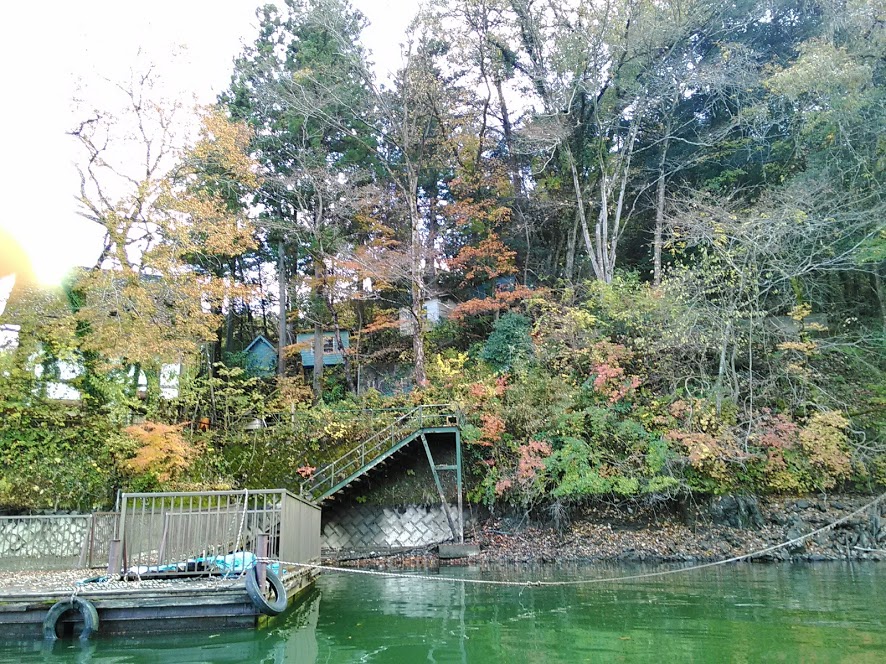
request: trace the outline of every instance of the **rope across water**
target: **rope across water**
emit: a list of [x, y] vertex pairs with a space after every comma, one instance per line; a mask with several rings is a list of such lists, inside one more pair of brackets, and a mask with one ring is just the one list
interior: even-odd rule
[[751, 552], [721, 560], [666, 570], [627, 575], [584, 579], [557, 581], [515, 581], [488, 579], [475, 579], [436, 575], [426, 575], [398, 572], [387, 572], [290, 561], [280, 561], [268, 558], [260, 558], [257, 562], [274, 563], [306, 569], [391, 578], [399, 578], [493, 586], [528, 587], [572, 586], [631, 581], [687, 573], [750, 559], [802, 542], [821, 533], [826, 532], [854, 518], [882, 502], [886, 496], [885, 492], [861, 507], [826, 525], [784, 542]]

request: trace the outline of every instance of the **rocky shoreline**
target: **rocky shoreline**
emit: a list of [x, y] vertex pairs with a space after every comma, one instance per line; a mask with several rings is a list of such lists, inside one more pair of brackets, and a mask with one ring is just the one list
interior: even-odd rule
[[[841, 496], [793, 498], [725, 496], [687, 504], [676, 503], [641, 506], [634, 503], [597, 504], [571, 514], [568, 522], [555, 529], [551, 513], [479, 517], [475, 513], [465, 534], [466, 543], [479, 546], [480, 554], [469, 558], [441, 561], [434, 546], [405, 550], [325, 552], [323, 564], [387, 570], [434, 569], [444, 565], [468, 565], [486, 567], [513, 565], [616, 563], [704, 563], [730, 559], [794, 540], [793, 544], [749, 559], [759, 562], [886, 561], [886, 499], [858, 513], [874, 496]], [[95, 570], [65, 570], [61, 571], [0, 572], [0, 592], [13, 594], [38, 589], [72, 589], [83, 579], [95, 575]], [[113, 586], [150, 587], [169, 582], [154, 581], [114, 582]], [[842, 522], [815, 535], [805, 536], [838, 521]]]
[[[448, 561], [444, 564], [498, 565], [509, 564], [548, 564], [598, 562], [688, 563], [724, 560], [769, 548], [790, 540], [800, 540], [790, 545], [752, 558], [759, 562], [881, 561], [886, 560], [886, 500], [846, 519], [847, 516], [874, 500], [872, 496], [839, 496], [780, 499], [775, 497], [725, 496], [694, 503], [641, 506], [634, 504], [597, 505], [573, 514], [567, 524], [558, 529], [542, 520], [549, 515], [489, 517], [466, 529], [466, 542], [480, 546], [480, 554], [469, 559]], [[326, 555], [326, 563], [385, 569], [431, 568], [441, 564], [431, 548], [392, 552], [337, 552]], [[842, 523], [807, 538], [803, 536], [845, 518]]]

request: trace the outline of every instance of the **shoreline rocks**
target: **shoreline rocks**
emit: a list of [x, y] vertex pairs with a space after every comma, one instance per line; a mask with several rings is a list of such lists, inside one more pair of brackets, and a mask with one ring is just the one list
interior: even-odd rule
[[[886, 500], [821, 533], [809, 534], [843, 518], [873, 500], [872, 496], [843, 496], [791, 498], [740, 496], [717, 497], [690, 505], [672, 504], [663, 505], [611, 504], [591, 506], [572, 514], [569, 524], [558, 530], [544, 522], [544, 514], [529, 518], [504, 515], [475, 521], [475, 526], [465, 532], [465, 542], [480, 546], [480, 554], [467, 561], [446, 561], [450, 564], [486, 565], [611, 562], [669, 563], [674, 562], [713, 562], [762, 551], [791, 540], [792, 544], [753, 557], [752, 562], [886, 561]], [[363, 567], [399, 568], [434, 567], [440, 563], [428, 548], [382, 556], [367, 555], [363, 557], [330, 551], [327, 561]]]

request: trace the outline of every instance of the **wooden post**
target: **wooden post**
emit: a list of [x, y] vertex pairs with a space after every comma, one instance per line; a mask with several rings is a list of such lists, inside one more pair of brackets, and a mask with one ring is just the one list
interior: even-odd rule
[[256, 535], [256, 549], [255, 554], [259, 561], [256, 566], [256, 578], [258, 587], [263, 593], [266, 583], [267, 564], [261, 560], [267, 558], [269, 547], [269, 536], [264, 533]]
[[112, 539], [109, 544], [109, 557], [107, 571], [107, 575], [112, 577], [121, 574], [121, 564], [122, 540], [118, 539]]

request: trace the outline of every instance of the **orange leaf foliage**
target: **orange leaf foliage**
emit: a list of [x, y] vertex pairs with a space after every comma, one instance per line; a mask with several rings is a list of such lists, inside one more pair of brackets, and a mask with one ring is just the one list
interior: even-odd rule
[[502, 436], [506, 428], [504, 420], [496, 414], [485, 414], [481, 416], [482, 425], [481, 428], [481, 437], [477, 443], [486, 446], [491, 446], [495, 443], [501, 440]]
[[504, 275], [513, 274], [517, 271], [514, 262], [516, 252], [508, 248], [496, 235], [492, 234], [475, 246], [468, 245], [462, 248], [459, 253], [451, 262], [451, 268], [463, 272], [465, 282], [476, 279], [490, 279]]
[[362, 331], [367, 334], [393, 329], [399, 329], [399, 321], [395, 312], [387, 311], [382, 311], [372, 321], [363, 327]]
[[450, 315], [452, 320], [460, 320], [468, 316], [486, 315], [509, 309], [532, 296], [538, 293], [525, 286], [518, 286], [512, 291], [498, 291], [492, 297], [484, 298], [475, 298], [461, 303], [454, 307]]
[[160, 423], [147, 422], [127, 427], [125, 433], [138, 442], [140, 446], [135, 456], [127, 461], [125, 465], [131, 470], [138, 473], [154, 473], [159, 481], [166, 482], [188, 468], [196, 453], [195, 449], [181, 434], [181, 425], [167, 425]]

